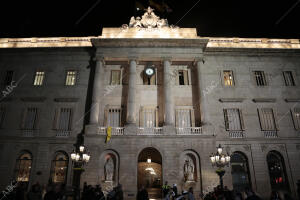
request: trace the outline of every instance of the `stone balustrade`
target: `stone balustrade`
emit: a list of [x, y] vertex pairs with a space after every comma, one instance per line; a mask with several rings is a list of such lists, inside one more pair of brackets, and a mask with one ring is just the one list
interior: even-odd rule
[[229, 131], [229, 137], [232, 138], [244, 138], [245, 137], [245, 133], [242, 131]]
[[186, 127], [180, 128], [182, 127], [176, 127], [176, 134], [179, 135], [200, 135], [204, 134], [202, 132], [202, 127]]
[[71, 131], [69, 130], [57, 130], [56, 133], [56, 137], [69, 137], [71, 135]]
[[[112, 135], [124, 135], [124, 127], [112, 127], [111, 134]], [[107, 133], [107, 127], [99, 127], [97, 134], [100, 135], [106, 135]]]
[[163, 130], [162, 127], [139, 127], [138, 130], [137, 134], [140, 135], [161, 135], [163, 134]]
[[22, 136], [27, 137], [33, 137], [38, 136], [38, 130], [30, 129], [26, 129], [28, 130], [25, 129], [23, 130], [21, 130], [21, 132]]
[[277, 131], [275, 130], [272, 130], [268, 131], [263, 131], [264, 137], [267, 138], [277, 138], [278, 136]]

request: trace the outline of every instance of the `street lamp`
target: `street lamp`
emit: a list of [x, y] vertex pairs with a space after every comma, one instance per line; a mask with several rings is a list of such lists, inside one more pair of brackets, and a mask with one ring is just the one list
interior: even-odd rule
[[223, 152], [223, 149], [219, 143], [219, 146], [217, 148], [217, 152], [211, 154], [210, 158], [212, 165], [218, 167], [218, 169], [216, 171], [220, 179], [220, 184], [222, 191], [223, 189], [223, 177], [225, 173], [224, 167], [227, 166], [229, 166], [230, 161], [230, 157], [229, 153], [225, 154], [221, 152]]
[[90, 158], [90, 154], [87, 149], [84, 145], [84, 142], [83, 133], [79, 133], [81, 134], [78, 134], [76, 144], [75, 142], [74, 147], [75, 147], [71, 154], [71, 158], [73, 166], [73, 180], [74, 194], [74, 198], [75, 200], [80, 199], [80, 178], [83, 171], [84, 171], [83, 166], [89, 162]]

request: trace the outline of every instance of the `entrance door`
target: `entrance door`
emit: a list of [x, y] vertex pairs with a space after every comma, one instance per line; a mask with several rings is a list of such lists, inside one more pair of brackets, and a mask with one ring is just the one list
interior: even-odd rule
[[162, 159], [161, 155], [158, 150], [155, 149], [155, 148], [150, 147], [143, 149], [143, 151], [139, 154], [138, 161], [138, 180], [137, 178], [138, 186], [138, 190], [139, 190], [143, 187], [147, 189], [150, 198], [152, 199], [161, 198], [162, 192], [161, 190], [162, 186]]

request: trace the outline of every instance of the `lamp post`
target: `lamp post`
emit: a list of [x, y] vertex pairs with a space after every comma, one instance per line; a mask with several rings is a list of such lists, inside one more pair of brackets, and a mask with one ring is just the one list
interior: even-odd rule
[[76, 143], [74, 145], [75, 148], [71, 154], [71, 158], [73, 166], [73, 182], [74, 194], [74, 198], [75, 200], [80, 199], [80, 180], [82, 172], [84, 171], [83, 166], [90, 161], [90, 154], [87, 149], [84, 145], [84, 142], [83, 133], [79, 133], [81, 134], [78, 134]]
[[219, 176], [221, 189], [223, 190], [223, 177], [225, 173], [224, 167], [227, 166], [229, 166], [230, 161], [230, 157], [229, 153], [225, 154], [223, 153], [223, 149], [219, 143], [219, 146], [217, 148], [217, 152], [211, 154], [210, 158], [212, 165], [218, 167], [218, 170], [217, 168], [216, 172], [218, 175]]

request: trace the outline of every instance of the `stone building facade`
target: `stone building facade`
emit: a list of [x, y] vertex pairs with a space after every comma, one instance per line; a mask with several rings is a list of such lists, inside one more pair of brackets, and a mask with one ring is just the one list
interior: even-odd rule
[[[156, 192], [166, 180], [170, 185], [176, 183], [180, 191], [193, 187], [196, 194], [209, 192], [220, 181], [210, 161], [210, 154], [216, 152], [216, 148], [220, 143], [226, 152], [232, 155], [230, 166], [225, 168], [224, 184], [231, 189], [240, 189], [250, 187], [264, 198], [268, 198], [272, 190], [286, 190], [296, 196], [297, 183], [300, 179], [300, 94], [300, 56], [300, 48], [299, 39], [233, 38], [218, 38], [198, 37], [195, 29], [170, 26], [149, 9], [141, 19], [131, 18], [129, 26], [125, 25], [120, 28], [104, 28], [101, 36], [95, 37], [65, 38], [0, 38], [0, 57], [2, 89], [0, 125], [0, 164], [1, 188], [5, 188], [13, 178], [31, 185], [36, 182], [46, 185], [50, 178], [55, 182], [64, 182], [68, 185], [72, 184], [72, 162], [70, 157], [77, 134], [83, 132], [85, 136], [85, 143], [91, 154], [91, 161], [86, 165], [81, 181], [92, 185], [101, 184], [106, 191], [120, 182], [123, 186], [125, 199], [134, 199], [139, 186], [144, 185]], [[111, 139], [106, 142], [107, 127], [112, 127]], [[150, 76], [144, 72], [148, 69], [154, 69], [154, 74]], [[187, 160], [190, 167], [184, 167]]]

